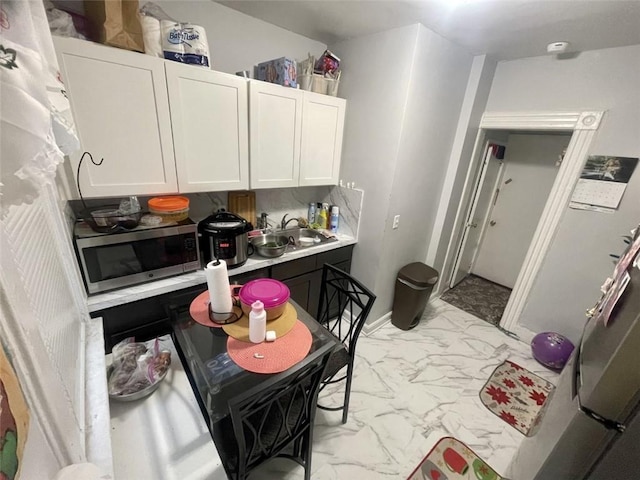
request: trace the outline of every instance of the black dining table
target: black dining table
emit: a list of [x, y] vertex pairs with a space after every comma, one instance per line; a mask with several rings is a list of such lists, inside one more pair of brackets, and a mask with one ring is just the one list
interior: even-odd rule
[[[194, 321], [187, 310], [175, 312], [172, 325], [172, 335], [179, 355], [212, 436], [215, 440], [214, 432], [216, 425], [229, 415], [229, 399], [277, 376], [287, 376], [290, 369], [279, 373], [269, 374], [262, 374], [246, 371], [234, 363], [227, 354], [227, 333], [221, 328], [207, 327]], [[298, 318], [311, 332], [312, 342], [309, 353], [298, 365], [308, 361], [310, 354], [328, 344], [334, 344], [336, 351], [344, 347], [341, 342], [295, 302], [289, 300], [297, 312]]]

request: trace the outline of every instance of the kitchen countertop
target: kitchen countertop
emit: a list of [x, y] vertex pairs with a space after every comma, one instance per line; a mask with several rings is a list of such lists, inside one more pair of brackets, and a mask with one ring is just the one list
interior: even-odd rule
[[172, 340], [167, 336], [167, 341], [162, 344], [171, 351], [172, 361], [169, 372], [157, 390], [148, 397], [132, 402], [110, 401], [111, 431], [111, 441], [115, 479], [199, 480], [223, 480], [227, 478], [219, 456]]
[[[89, 296], [87, 300], [89, 311], [94, 312], [174, 291], [205, 283], [206, 279], [203, 268], [199, 270], [176, 276], [95, 295]], [[283, 256], [276, 258], [264, 258], [257, 256], [250, 257], [244, 265], [229, 271], [230, 281], [236, 275], [283, 263], [308, 256], [328, 251], [358, 243], [354, 237], [337, 234], [337, 240], [320, 245], [287, 252]]]
[[87, 460], [100, 468], [107, 474], [113, 477], [113, 456], [110, 439], [110, 417], [106, 371], [106, 361], [104, 345], [103, 321], [101, 317], [87, 319], [86, 323], [85, 374], [85, 410], [91, 413], [86, 415], [86, 450]]

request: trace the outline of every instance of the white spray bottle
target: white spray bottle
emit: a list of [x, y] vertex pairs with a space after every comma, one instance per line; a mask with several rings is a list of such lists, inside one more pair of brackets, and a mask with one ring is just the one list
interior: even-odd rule
[[264, 309], [264, 304], [258, 300], [251, 305], [252, 309], [249, 315], [249, 338], [252, 343], [260, 343], [265, 340], [266, 330], [266, 312]]

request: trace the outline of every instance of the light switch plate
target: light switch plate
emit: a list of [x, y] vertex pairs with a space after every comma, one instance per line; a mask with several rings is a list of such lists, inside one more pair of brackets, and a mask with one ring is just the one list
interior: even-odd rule
[[392, 229], [398, 229], [400, 217], [400, 215], [395, 215], [394, 218], [393, 222]]

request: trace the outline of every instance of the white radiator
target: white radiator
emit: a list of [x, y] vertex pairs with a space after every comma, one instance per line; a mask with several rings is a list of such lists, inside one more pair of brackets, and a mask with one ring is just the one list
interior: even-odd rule
[[[16, 370], [31, 412], [31, 422], [36, 422], [60, 468], [71, 463], [86, 461], [85, 440], [85, 325], [89, 318], [84, 290], [80, 281], [72, 248], [53, 187], [49, 187], [30, 205], [13, 206], [0, 222], [0, 290], [2, 305], [0, 320], [0, 338]], [[25, 453], [24, 466], [28, 467], [29, 441]], [[56, 465], [51, 465], [51, 472], [56, 473]]]

